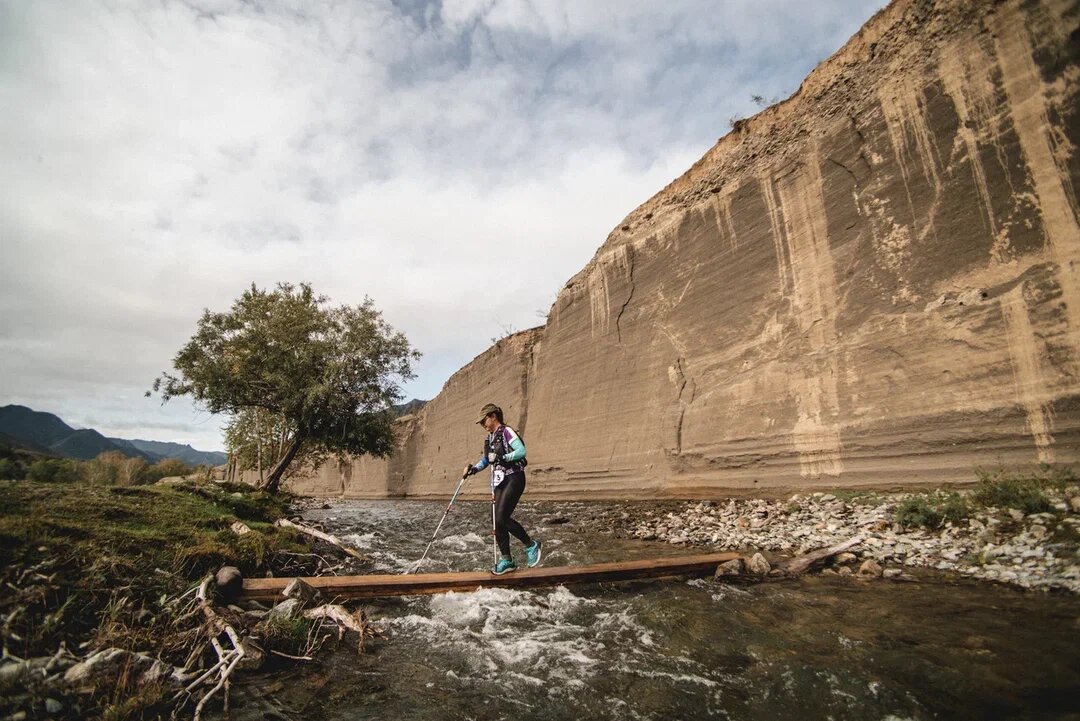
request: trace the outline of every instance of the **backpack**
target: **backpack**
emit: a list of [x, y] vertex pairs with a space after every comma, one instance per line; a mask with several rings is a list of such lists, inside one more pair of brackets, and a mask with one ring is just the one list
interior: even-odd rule
[[[528, 464], [527, 458], [523, 458], [518, 461], [513, 462], [512, 466], [523, 470]], [[485, 442], [485, 456], [492, 451], [490, 441], [486, 439]], [[517, 430], [505, 424], [504, 427], [509, 428], [521, 439], [524, 445], [524, 438]], [[503, 446], [504, 453], [509, 450], [504, 441]]]

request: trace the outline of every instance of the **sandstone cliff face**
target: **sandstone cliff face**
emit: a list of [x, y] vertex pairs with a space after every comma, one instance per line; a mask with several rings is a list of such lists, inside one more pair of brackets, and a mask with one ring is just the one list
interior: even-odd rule
[[973, 467], [1080, 461], [1080, 208], [1078, 204], [1080, 121], [1080, 9], [1075, 2], [897, 1], [874, 17], [844, 48], [814, 70], [792, 98], [740, 123], [690, 170], [622, 221], [590, 262], [560, 293], [543, 328], [505, 339], [457, 373], [418, 415], [401, 423], [401, 451], [389, 462], [357, 461], [345, 475], [329, 468], [295, 490], [373, 496], [449, 494], [465, 459], [478, 457], [482, 436], [472, 417], [483, 402], [499, 402], [528, 441], [530, 496], [708, 496], [740, 490], [877, 485], [971, 478]]

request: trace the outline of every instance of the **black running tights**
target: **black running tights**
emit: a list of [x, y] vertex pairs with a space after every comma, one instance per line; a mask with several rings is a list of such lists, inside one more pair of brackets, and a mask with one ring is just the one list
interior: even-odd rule
[[525, 488], [525, 471], [519, 471], [507, 475], [504, 480], [495, 490], [495, 533], [498, 546], [501, 553], [504, 557], [510, 557], [509, 535], [511, 534], [527, 546], [533, 542], [525, 529], [515, 520], [511, 516]]

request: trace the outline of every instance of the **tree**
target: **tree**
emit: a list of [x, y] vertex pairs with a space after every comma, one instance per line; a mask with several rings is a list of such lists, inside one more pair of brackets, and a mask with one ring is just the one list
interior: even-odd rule
[[204, 311], [193, 336], [172, 361], [177, 375], [163, 373], [152, 385], [166, 403], [171, 398], [188, 395], [208, 411], [236, 416], [258, 409], [281, 418], [286, 425], [285, 440], [270, 469], [264, 487], [276, 492], [284, 475], [303, 448], [308, 446], [330, 453], [389, 455], [393, 448], [391, 406], [402, 399], [398, 381], [413, 378], [412, 364], [419, 356], [403, 334], [389, 327], [369, 297], [357, 306], [328, 307], [328, 298], [316, 295], [309, 284], [279, 283], [274, 291], [259, 290], [253, 283], [225, 314]]
[[[225, 427], [225, 445], [231, 460], [237, 468], [257, 470], [260, 485], [265, 485], [265, 478], [275, 463], [283, 454], [292, 435], [291, 424], [281, 415], [271, 413], [261, 408], [248, 408], [232, 416]], [[283, 474], [283, 481], [304, 470], [317, 468], [331, 455], [323, 444], [306, 443], [301, 446], [289, 467]]]

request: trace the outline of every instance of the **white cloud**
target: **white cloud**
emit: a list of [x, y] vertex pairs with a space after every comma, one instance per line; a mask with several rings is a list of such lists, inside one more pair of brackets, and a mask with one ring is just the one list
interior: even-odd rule
[[[430, 398], [453, 370], [481, 351], [503, 326], [528, 327], [627, 212], [684, 170], [726, 131], [727, 118], [752, 112], [751, 96], [791, 92], [813, 64], [837, 49], [881, 3], [680, 2], [389, 1], [261, 3], [198, 1], [0, 4], [0, 203], [0, 294], [6, 311], [0, 322], [0, 403], [22, 402], [86, 425], [217, 449], [217, 421], [176, 402], [163, 409], [140, 395], [190, 334], [203, 307], [224, 309], [247, 284], [308, 280], [337, 302], [358, 302], [368, 294], [426, 355], [408, 392]], [[491, 283], [502, 295], [493, 303], [477, 291]]]

